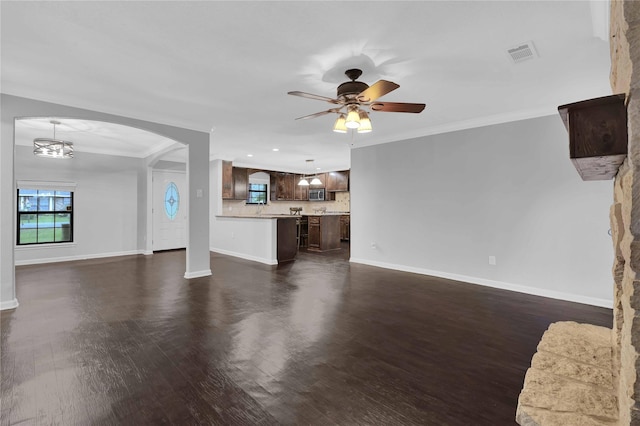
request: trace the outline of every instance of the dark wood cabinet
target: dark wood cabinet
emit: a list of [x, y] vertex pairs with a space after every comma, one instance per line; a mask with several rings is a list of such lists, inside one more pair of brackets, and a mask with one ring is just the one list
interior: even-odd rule
[[344, 215], [340, 216], [340, 239], [343, 240], [348, 241], [350, 238], [350, 216], [348, 215]]
[[349, 187], [348, 185], [349, 181], [349, 171], [334, 171], [326, 173], [326, 190], [330, 192], [343, 191], [348, 191]]
[[222, 199], [233, 199], [234, 194], [233, 173], [232, 161], [222, 161]]
[[308, 250], [320, 250], [320, 218], [311, 216], [312, 217], [308, 217]]
[[248, 174], [246, 168], [233, 167], [233, 182], [234, 192], [233, 199], [238, 200], [246, 200], [248, 193]]
[[271, 196], [271, 200], [284, 201], [290, 201], [294, 200], [294, 175], [289, 173], [275, 172], [272, 175], [271, 183], [272, 185]]
[[308, 199], [308, 186], [302, 186], [297, 184], [301, 180], [302, 176], [297, 174], [295, 175], [294, 176], [294, 200], [297, 201], [307, 201]]
[[340, 216], [336, 215], [328, 215], [324, 216], [308, 216], [308, 250], [313, 251], [324, 251], [340, 249]]
[[278, 263], [294, 260], [298, 250], [297, 241], [297, 218], [293, 217], [288, 218], [277, 218], [277, 259]]
[[[312, 188], [326, 188], [326, 186], [327, 178], [326, 173], [320, 173], [318, 174], [317, 174], [313, 177], [317, 177], [321, 182], [321, 184], [313, 185], [309, 186]], [[312, 177], [309, 179], [308, 180], [310, 181], [314, 178]]]
[[246, 200], [247, 196], [248, 178], [247, 168], [243, 168], [233, 167], [231, 161], [222, 161], [222, 199], [229, 200]]

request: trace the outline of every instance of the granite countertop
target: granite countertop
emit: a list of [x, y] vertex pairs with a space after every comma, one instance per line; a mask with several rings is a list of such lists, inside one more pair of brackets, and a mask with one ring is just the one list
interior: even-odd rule
[[267, 213], [263, 214], [243, 215], [216, 215], [216, 217], [223, 218], [242, 218], [265, 219], [292, 218], [303, 216], [335, 216], [350, 215], [350, 212], [329, 212], [325, 213], [302, 213], [301, 215], [279, 214], [271, 214]]

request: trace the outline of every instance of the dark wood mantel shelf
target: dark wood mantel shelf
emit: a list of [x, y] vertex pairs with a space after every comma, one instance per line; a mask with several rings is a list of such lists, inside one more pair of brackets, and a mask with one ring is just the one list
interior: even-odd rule
[[583, 180], [606, 180], [614, 178], [620, 166], [626, 157], [628, 140], [627, 133], [627, 116], [624, 93], [610, 96], [592, 99], [570, 104], [559, 106], [558, 111], [569, 133], [570, 145], [570, 158]]

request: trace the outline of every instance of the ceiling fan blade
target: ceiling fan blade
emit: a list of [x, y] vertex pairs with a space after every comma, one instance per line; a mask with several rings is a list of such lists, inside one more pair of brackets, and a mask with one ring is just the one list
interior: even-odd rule
[[359, 102], [371, 102], [400, 87], [398, 84], [388, 81], [384, 80], [380, 80], [356, 96]]
[[315, 118], [321, 116], [332, 113], [338, 113], [340, 110], [340, 108], [333, 108], [335, 109], [331, 109], [324, 111], [308, 115], [296, 118], [296, 120], [307, 119]]
[[424, 110], [426, 105], [421, 103], [407, 103], [385, 102], [377, 102], [370, 105], [371, 111], [394, 112], [419, 113]]
[[335, 104], [341, 104], [338, 100], [318, 95], [297, 91], [291, 91], [287, 93], [290, 95], [298, 96], [311, 99], [320, 100]]

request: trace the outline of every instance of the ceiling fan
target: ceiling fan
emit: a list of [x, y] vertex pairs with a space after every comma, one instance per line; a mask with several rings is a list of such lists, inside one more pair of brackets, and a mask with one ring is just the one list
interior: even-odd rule
[[367, 111], [363, 108], [367, 108], [372, 111], [391, 112], [419, 113], [425, 109], [425, 103], [405, 103], [376, 101], [381, 97], [398, 88], [398, 84], [385, 80], [380, 80], [370, 86], [363, 82], [357, 80], [363, 72], [359, 69], [349, 69], [345, 73], [351, 81], [344, 82], [338, 86], [336, 99], [299, 91], [292, 91], [287, 93], [291, 95], [325, 101], [338, 106], [328, 110], [296, 118], [296, 120], [313, 118], [333, 113], [340, 114], [334, 126], [334, 131], [345, 134], [349, 128], [357, 130], [359, 134], [372, 131], [371, 123]]

